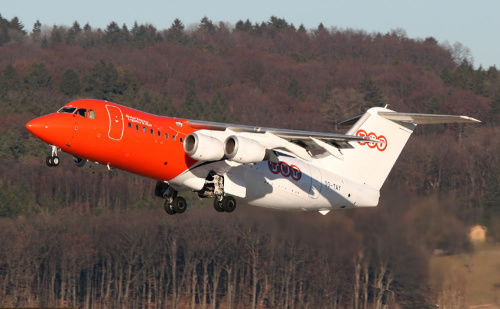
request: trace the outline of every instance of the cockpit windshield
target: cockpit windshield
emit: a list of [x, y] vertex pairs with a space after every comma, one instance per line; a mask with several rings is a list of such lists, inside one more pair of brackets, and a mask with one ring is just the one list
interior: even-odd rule
[[73, 114], [76, 109], [76, 107], [63, 107], [58, 110], [58, 113], [68, 113]]

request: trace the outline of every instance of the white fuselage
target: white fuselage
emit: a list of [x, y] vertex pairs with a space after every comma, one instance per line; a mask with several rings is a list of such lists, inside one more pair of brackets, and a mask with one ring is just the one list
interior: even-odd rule
[[226, 160], [202, 164], [195, 167], [170, 181], [170, 184], [176, 187], [180, 190], [185, 189], [196, 191], [201, 189], [205, 181], [205, 177], [211, 170], [224, 176], [224, 192], [235, 197], [249, 205], [278, 209], [299, 210], [328, 210], [336, 208], [355, 207], [372, 207], [378, 205], [379, 191], [340, 176], [327, 169], [320, 167], [324, 161], [318, 160], [306, 161], [284, 153], [278, 153], [277, 162], [266, 161], [250, 164], [240, 164]]

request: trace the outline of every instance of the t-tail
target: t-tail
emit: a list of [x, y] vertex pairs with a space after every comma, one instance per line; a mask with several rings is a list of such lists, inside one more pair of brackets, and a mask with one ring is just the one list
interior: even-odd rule
[[367, 136], [375, 142], [359, 142], [351, 143], [354, 148], [343, 149], [343, 160], [342, 164], [345, 169], [347, 177], [356, 182], [368, 186], [373, 189], [380, 190], [387, 177], [407, 142], [415, 127], [419, 124], [467, 123], [476, 123], [480, 121], [470, 117], [464, 116], [443, 115], [404, 113], [399, 113], [386, 108], [378, 107], [373, 107], [360, 117], [356, 123], [350, 128], [347, 134], [361, 136]]

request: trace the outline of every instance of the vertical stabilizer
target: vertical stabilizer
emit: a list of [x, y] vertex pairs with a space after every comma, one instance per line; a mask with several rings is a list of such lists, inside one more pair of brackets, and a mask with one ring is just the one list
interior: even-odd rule
[[380, 142], [361, 142], [351, 143], [354, 148], [350, 149], [343, 149], [346, 172], [347, 177], [359, 183], [367, 185], [372, 188], [379, 190], [387, 177], [414, 129], [416, 125], [412, 123], [394, 121], [378, 115], [378, 112], [394, 112], [388, 109], [379, 107], [375, 107], [369, 109], [351, 128], [347, 133], [351, 135], [366, 136]]

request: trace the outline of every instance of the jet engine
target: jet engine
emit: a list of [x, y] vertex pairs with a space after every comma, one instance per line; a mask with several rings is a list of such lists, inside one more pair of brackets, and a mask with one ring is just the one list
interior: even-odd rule
[[199, 161], [210, 161], [219, 160], [223, 158], [224, 154], [224, 147], [223, 143], [219, 140], [215, 138], [202, 134], [195, 132], [187, 135], [184, 141], [183, 146], [186, 153], [192, 158]]
[[262, 161], [264, 159], [266, 152], [266, 148], [261, 144], [254, 140], [239, 136], [233, 135], [228, 137], [225, 141], [224, 146], [224, 152], [227, 159], [237, 162], [242, 163], [254, 163]]

